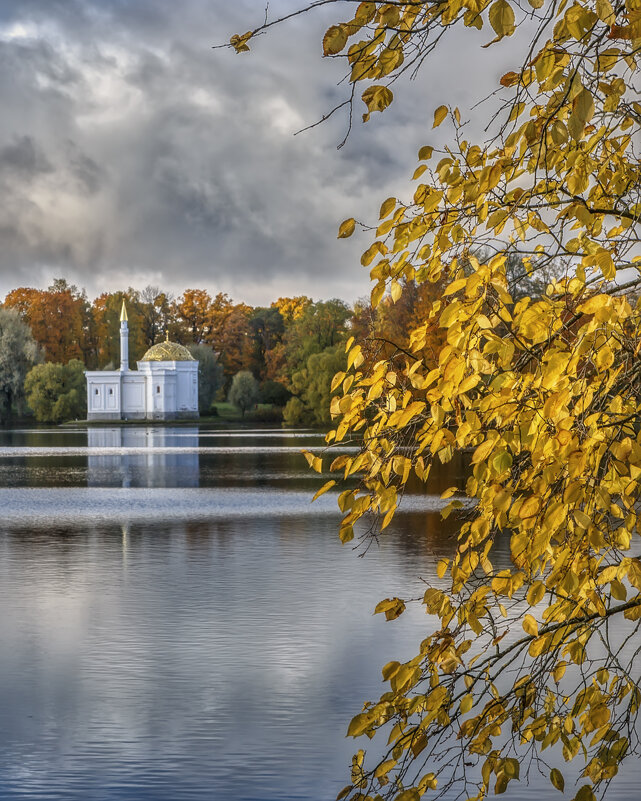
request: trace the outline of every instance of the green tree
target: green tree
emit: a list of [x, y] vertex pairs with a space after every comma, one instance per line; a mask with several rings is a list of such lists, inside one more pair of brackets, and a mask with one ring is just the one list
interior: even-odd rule
[[290, 376], [296, 371], [305, 367], [308, 359], [312, 354], [319, 353], [345, 340], [347, 336], [346, 326], [351, 316], [351, 311], [347, 304], [337, 298], [326, 301], [320, 301], [307, 305], [299, 316], [292, 321], [285, 335], [286, 359], [287, 371]]
[[298, 396], [293, 396], [288, 401], [283, 410], [283, 424], [290, 427], [305, 427], [314, 425], [315, 421], [313, 412]]
[[[624, 758], [638, 752], [639, 651], [622, 647], [641, 627], [641, 561], [637, 558], [641, 485], [641, 308], [624, 294], [639, 287], [641, 169], [637, 149], [641, 133], [641, 109], [637, 89], [641, 12], [638, 0], [529, 1], [529, 8], [508, 0], [402, 0], [398, 2], [341, 3], [350, 16], [329, 28], [322, 42], [325, 56], [345, 58], [350, 89], [345, 105], [364, 101], [366, 122], [393, 103], [392, 87], [405, 72], [414, 74], [435, 55], [444, 65], [461, 50], [447, 47], [449, 32], [461, 28], [489, 29], [485, 46], [500, 47], [513, 35], [512, 68], [501, 77], [492, 103], [461, 110], [444, 104], [434, 109], [433, 126], [448, 125], [447, 146], [426, 143], [419, 151], [415, 187], [408, 199], [384, 199], [374, 241], [361, 257], [373, 280], [372, 306], [401, 297], [405, 281], [443, 283], [442, 295], [410, 334], [404, 360], [367, 362], [360, 341], [349, 342], [348, 367], [333, 380], [340, 393], [331, 406], [338, 426], [327, 436], [330, 444], [353, 438], [363, 443], [359, 454], [341, 454], [330, 463], [338, 478], [360, 475], [361, 485], [341, 492], [341, 539], [351, 541], [358, 521], [377, 521], [376, 536], [389, 525], [408, 480], [426, 480], [434, 462], [449, 462], [457, 451], [471, 452], [467, 512], [461, 519], [455, 553], [438, 565], [439, 586], [427, 586], [421, 602], [434, 621], [413, 659], [389, 662], [383, 669], [386, 692], [351, 721], [349, 735], [387, 738], [383, 759], [355, 755], [350, 782], [339, 799], [414, 801], [433, 791], [477, 799], [502, 792], [532, 769], [546, 772], [553, 787], [564, 791], [564, 772], [546, 762], [548, 747], [556, 759], [582, 761], [575, 801], [591, 801], [608, 788]], [[562, 269], [538, 296], [513, 297], [507, 262], [517, 246], [529, 276], [552, 262]], [[435, 324], [446, 337], [434, 368], [422, 358], [427, 333]], [[403, 613], [408, 599], [396, 597], [383, 600], [375, 610], [391, 620]], [[268, 19], [257, 30], [233, 37], [230, 44], [241, 53], [255, 34], [275, 23]], [[339, 227], [339, 237], [351, 236], [357, 225], [352, 217]], [[324, 459], [309, 452], [309, 464], [321, 472]], [[456, 514], [462, 499], [449, 501], [444, 514]], [[480, 52], [467, 51], [469, 62], [478, 71]], [[610, 637], [613, 619], [624, 629], [621, 638]], [[501, 563], [500, 548], [508, 545], [511, 563]], [[477, 258], [486, 247], [493, 256]]]
[[284, 407], [291, 396], [291, 393], [284, 384], [273, 380], [265, 380], [260, 387], [260, 399], [262, 403], [271, 404], [278, 407]]
[[83, 363], [79, 360], [74, 359], [66, 364], [47, 363], [34, 366], [26, 376], [25, 389], [27, 401], [37, 420], [41, 422], [59, 423], [66, 420], [84, 418], [86, 414], [86, 382]]
[[27, 374], [32, 367], [43, 359], [43, 353], [32, 336], [29, 326], [22, 320], [19, 312], [11, 308], [0, 306], [0, 422], [6, 422], [11, 416], [14, 406], [21, 413], [24, 399], [24, 384]]
[[224, 379], [223, 369], [210, 345], [188, 345], [188, 350], [198, 362], [198, 386], [199, 412], [203, 414], [209, 412], [216, 393], [222, 387]]
[[250, 371], [242, 370], [234, 375], [228, 397], [229, 402], [240, 409], [243, 418], [247, 410], [252, 408], [258, 401], [260, 396], [259, 384]]
[[346, 368], [346, 357], [344, 345], [339, 345], [325, 349], [320, 353], [312, 354], [308, 359], [305, 367], [292, 375], [292, 390], [296, 395], [288, 401], [283, 412], [284, 422], [288, 425], [310, 425], [329, 426], [331, 422], [331, 414], [330, 410], [333, 379], [336, 373]]

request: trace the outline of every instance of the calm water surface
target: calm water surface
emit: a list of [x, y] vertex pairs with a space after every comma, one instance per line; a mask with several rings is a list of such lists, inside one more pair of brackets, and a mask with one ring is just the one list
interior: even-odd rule
[[[217, 431], [199, 427], [140, 427], [3, 431], [0, 440], [0, 799], [119, 801], [219, 801], [329, 801], [347, 782], [355, 741], [344, 738], [347, 724], [364, 702], [382, 692], [380, 669], [386, 661], [411, 657], [430, 626], [421, 610], [411, 610], [392, 624], [371, 613], [377, 601], [389, 595], [422, 595], [425, 579], [435, 584], [434, 562], [451, 551], [451, 540], [438, 514], [440, 491], [463, 480], [461, 465], [451, 465], [435, 477], [427, 495], [409, 494], [388, 536], [363, 557], [337, 540], [338, 513], [331, 492], [312, 505], [309, 499], [322, 480], [308, 471], [300, 448], [321, 448], [323, 439], [311, 431]], [[640, 772], [633, 764], [608, 799], [639, 798]], [[507, 798], [561, 798], [548, 784], [535, 781], [505, 794]]]

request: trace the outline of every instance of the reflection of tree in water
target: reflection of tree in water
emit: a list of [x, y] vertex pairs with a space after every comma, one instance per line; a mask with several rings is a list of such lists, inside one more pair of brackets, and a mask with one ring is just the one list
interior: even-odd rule
[[301, 445], [300, 440], [285, 438], [281, 435], [278, 439], [280, 445], [291, 447], [291, 451], [277, 450], [273, 451], [257, 450], [245, 446], [242, 439], [239, 444], [242, 451], [218, 453], [200, 453], [200, 486], [232, 487], [245, 486], [257, 488], [270, 488], [281, 485], [289, 490], [298, 489], [313, 492], [312, 487], [316, 477], [308, 471], [306, 462], [300, 451]]
[[187, 548], [191, 555], [199, 555], [209, 553], [211, 549], [212, 531], [212, 527], [210, 521], [189, 521], [184, 525], [185, 543]]

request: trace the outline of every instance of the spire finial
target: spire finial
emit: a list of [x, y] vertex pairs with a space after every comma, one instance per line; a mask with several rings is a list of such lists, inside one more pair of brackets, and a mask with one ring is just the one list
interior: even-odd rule
[[169, 343], [169, 336], [168, 329], [166, 329], [166, 337], [165, 342]]
[[123, 299], [121, 308], [120, 319], [121, 322], [124, 322], [128, 321], [128, 317], [126, 309], [125, 300]]

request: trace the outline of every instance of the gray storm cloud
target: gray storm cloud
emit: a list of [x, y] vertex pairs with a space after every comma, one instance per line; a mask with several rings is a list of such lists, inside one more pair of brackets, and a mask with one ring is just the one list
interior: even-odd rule
[[[237, 299], [260, 304], [287, 293], [353, 299], [368, 292], [367, 274], [358, 262], [368, 238], [336, 242], [337, 225], [348, 215], [374, 222], [380, 201], [390, 194], [407, 193], [417, 147], [429, 139], [432, 109], [440, 102], [467, 100], [473, 87], [455, 74], [433, 72], [429, 80], [406, 90], [410, 101], [366, 126], [357, 125], [344, 149], [335, 150], [346, 129], [344, 116], [296, 137], [292, 133], [316, 120], [341, 98], [341, 65], [320, 59], [320, 38], [337, 9], [295, 21], [258, 40], [250, 57], [211, 47], [258, 23], [263, 13], [254, 2], [137, 0], [133, 5], [103, 0], [19, 0], [3, 3], [0, 13], [0, 193], [0, 295], [19, 285], [44, 286], [57, 275], [86, 287], [90, 296], [119, 287], [152, 283], [177, 293], [189, 285], [227, 292]], [[271, 6], [274, 15], [293, 4], [284, 0]]]

